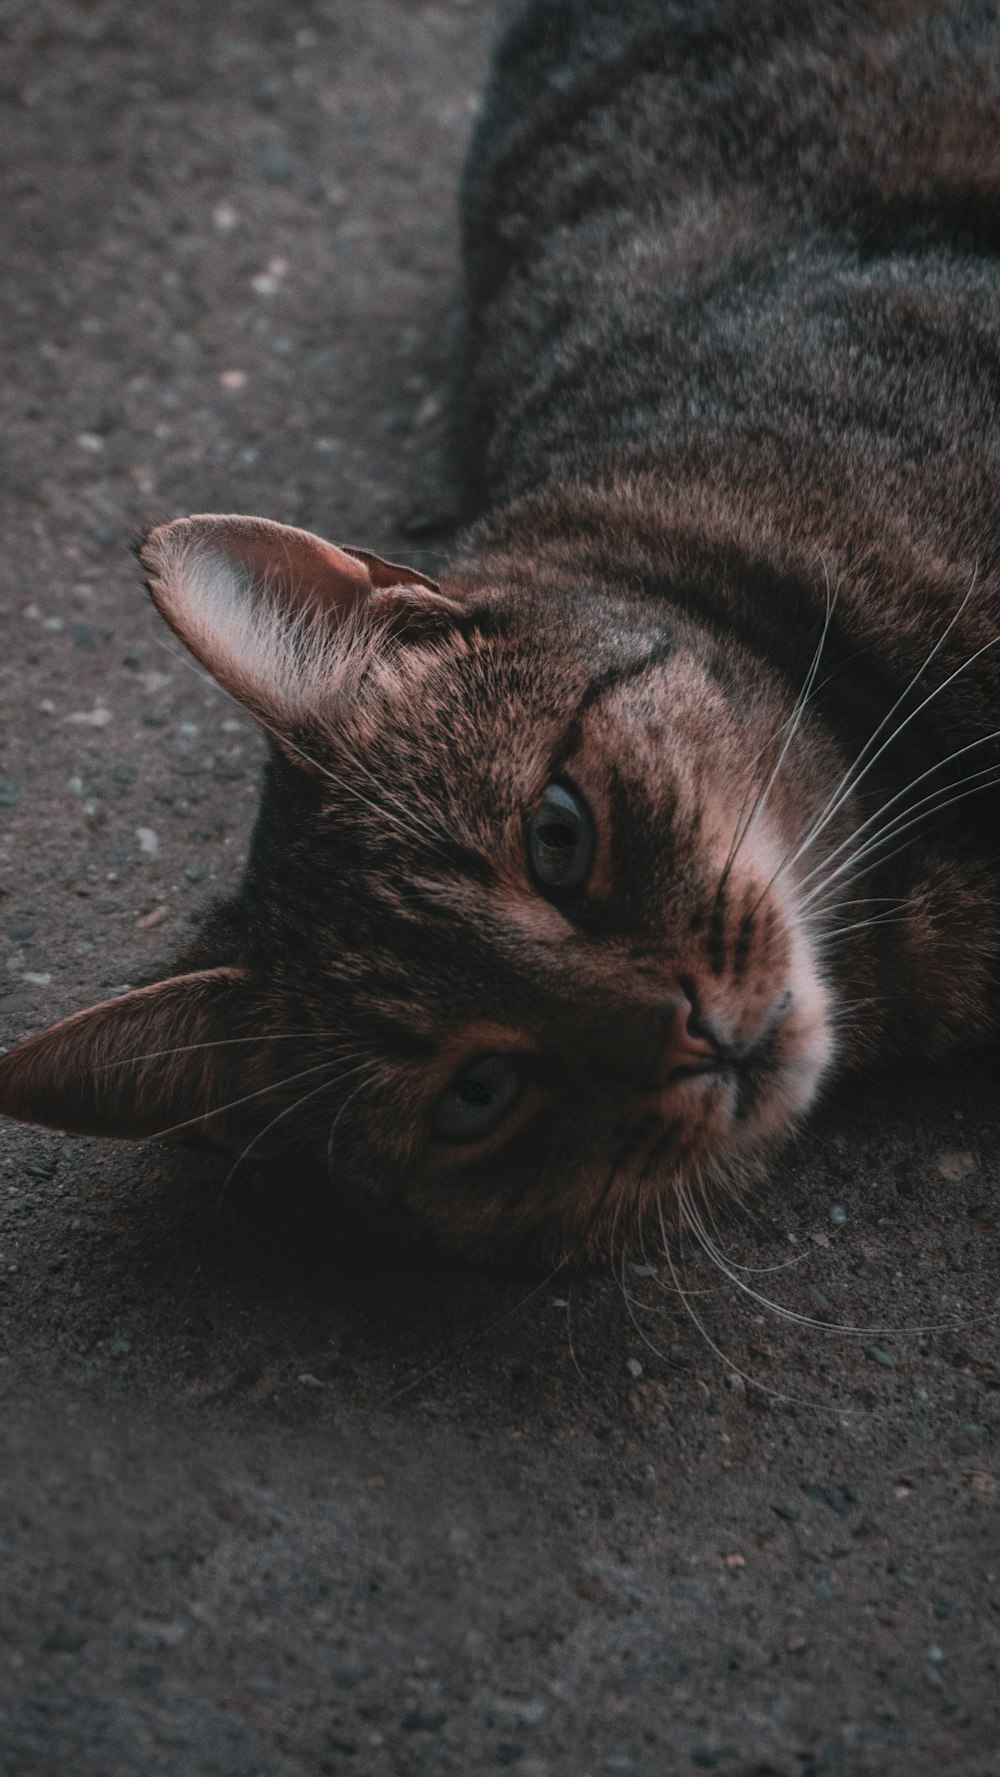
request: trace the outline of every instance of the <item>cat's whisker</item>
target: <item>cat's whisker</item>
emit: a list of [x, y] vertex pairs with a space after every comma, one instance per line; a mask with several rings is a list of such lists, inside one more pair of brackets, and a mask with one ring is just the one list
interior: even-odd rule
[[[731, 1259], [726, 1254], [727, 1261], [737, 1272], [759, 1276], [790, 1271], [802, 1265], [810, 1256], [808, 1252], [798, 1252], [783, 1260], [763, 1265], [755, 1265], [743, 1264]], [[712, 1197], [704, 1187], [704, 1181], [699, 1180], [702, 1208], [701, 1215], [711, 1223], [713, 1237], [722, 1252], [721, 1237], [715, 1218]]]
[[[273, 1042], [313, 1040], [336, 1040], [339, 1033], [318, 1028], [289, 1032], [263, 1032], [255, 1036], [214, 1039], [133, 1054], [107, 1061], [92, 1064], [92, 1072], [97, 1073], [104, 1072], [117, 1068], [133, 1066], [143, 1062], [203, 1051], [223, 1049], [241, 1045], [260, 1045]], [[352, 1059], [348, 1056], [339, 1059]]]
[[823, 809], [797, 849], [782, 867], [782, 871], [791, 868], [821, 834], [847, 798], [855, 793], [860, 784], [887, 750], [922, 712], [987, 651], [1000, 642], [1000, 636], [994, 636], [965, 659], [894, 728], [869, 759], [867, 755], [921, 679], [961, 617], [975, 589], [978, 568], [973, 574], [969, 588], [942, 633], [843, 776]]
[[835, 928], [818, 940], [818, 948], [821, 954], [825, 953], [846, 937], [864, 930], [908, 923], [908, 914], [904, 912], [896, 914], [883, 914]]
[[572, 1285], [571, 1280], [567, 1285], [566, 1295], [565, 1324], [567, 1347], [571, 1361], [579, 1379], [587, 1389], [591, 1388], [590, 1382], [578, 1358], [573, 1334], [572, 1315]]
[[703, 1251], [734, 1285], [758, 1305], [778, 1318], [811, 1330], [853, 1338], [870, 1337], [922, 1336], [930, 1332], [946, 1330], [949, 1322], [941, 1326], [917, 1325], [894, 1326], [886, 1324], [864, 1325], [826, 1321], [790, 1308], [769, 1297], [746, 1282], [737, 1273], [746, 1268], [733, 1266], [706, 1228], [700, 1213], [692, 1202], [689, 1206], [692, 1230]]
[[[822, 898], [827, 889], [844, 875], [851, 874], [853, 880], [859, 880], [870, 871], [856, 871], [855, 867], [880, 848], [957, 803], [1000, 784], [1000, 767], [992, 766], [972, 774], [962, 782], [966, 785], [948, 796], [951, 785], [943, 786], [911, 807], [903, 810], [879, 833], [872, 836], [813, 888], [805, 898], [797, 902], [799, 912], [805, 912]], [[877, 858], [868, 870], [887, 862], [886, 858]], [[907, 849], [905, 845], [895, 849], [889, 856], [896, 856], [902, 850]], [[809, 881], [820, 872], [811, 872]], [[985, 777], [987, 782], [974, 782]]]
[[[740, 1379], [744, 1386], [751, 1387], [773, 1399], [816, 1411], [832, 1412], [836, 1410], [833, 1406], [810, 1401], [773, 1388], [748, 1372], [743, 1371], [723, 1350], [713, 1338], [691, 1304], [692, 1293], [679, 1281], [670, 1243], [661, 1218], [664, 1256], [672, 1277], [674, 1288], [696, 1330], [706, 1345], [726, 1370]], [[678, 1200], [686, 1199], [686, 1188], [681, 1187]], [[689, 1206], [685, 1203], [682, 1210], [686, 1220]]]
[[[156, 1131], [149, 1139], [166, 1139], [182, 1130], [195, 1126], [281, 1090], [321, 1071], [327, 1071], [340, 1065], [340, 1057], [328, 1059], [280, 1080], [271, 1082], [253, 1092], [227, 1102], [201, 1111], [193, 1117]], [[324, 1084], [339, 1084], [339, 1075]]]
[[825, 561], [823, 566], [827, 587], [826, 611], [818, 643], [804, 681], [803, 686], [789, 719], [784, 742], [768, 778], [759, 792], [742, 829], [734, 840], [720, 878], [718, 892], [722, 892], [738, 853], [765, 807], [769, 796], [800, 727], [811, 695], [830, 628], [836, 603], [836, 595], [832, 590]]
[[[921, 773], [885, 802], [861, 823], [819, 864], [797, 882], [798, 892], [858, 839], [871, 826], [885, 815], [890, 809], [931, 777], [971, 751], [1000, 739], [1000, 730], [994, 730], [954, 751]], [[982, 768], [959, 779], [958, 784], [947, 783], [939, 786], [917, 802], [901, 809], [893, 819], [903, 819], [949, 791], [963, 786], [998, 770], [997, 764]]]
[[647, 1349], [661, 1362], [674, 1362], [672, 1355], [662, 1349], [639, 1322], [636, 1311], [637, 1307], [643, 1307], [647, 1305], [637, 1303], [628, 1288], [625, 1276], [626, 1255], [623, 1250], [622, 1257], [620, 1279], [620, 1291], [633, 1329], [641, 1344]]
[[[220, 1190], [220, 1203], [223, 1201], [238, 1171], [250, 1157], [255, 1147], [285, 1118], [299, 1111], [303, 1105], [335, 1086], [341, 1086], [347, 1078], [366, 1072], [366, 1065], [362, 1065], [348, 1073], [323, 1081], [288, 1106], [283, 1108], [270, 1122], [251, 1139], [240, 1152], [228, 1172]], [[364, 1090], [368, 1080], [363, 1080], [348, 1097], [338, 1114]]]

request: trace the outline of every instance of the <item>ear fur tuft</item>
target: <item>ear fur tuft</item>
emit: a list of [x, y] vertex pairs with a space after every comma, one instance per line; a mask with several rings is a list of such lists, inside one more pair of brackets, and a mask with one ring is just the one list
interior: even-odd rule
[[328, 692], [339, 660], [366, 617], [381, 631], [393, 630], [405, 638], [432, 623], [452, 622], [459, 607], [424, 575], [363, 551], [342, 549], [300, 529], [249, 516], [202, 515], [173, 521], [150, 532], [139, 551], [151, 596], [165, 621], [216, 680], [280, 741], [288, 741], [310, 715], [323, 690]]

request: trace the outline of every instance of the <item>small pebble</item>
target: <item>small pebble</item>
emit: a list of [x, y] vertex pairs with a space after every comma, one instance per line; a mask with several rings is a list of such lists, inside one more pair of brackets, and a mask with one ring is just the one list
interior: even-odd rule
[[12, 778], [0, 777], [0, 807], [11, 808], [16, 807], [21, 798], [22, 788], [20, 782]]
[[143, 930], [152, 929], [168, 917], [170, 909], [167, 904], [161, 903], [135, 920], [136, 929]]
[[635, 1379], [641, 1378], [644, 1372], [643, 1366], [638, 1359], [633, 1357], [628, 1359], [627, 1364], [627, 1369], [630, 1376]]
[[295, 162], [288, 149], [278, 144], [264, 151], [260, 158], [259, 167], [261, 175], [266, 182], [273, 184], [289, 184], [294, 176]]
[[973, 1154], [967, 1150], [942, 1152], [938, 1158], [938, 1172], [940, 1177], [951, 1182], [959, 1181], [975, 1171], [976, 1163]]
[[98, 706], [89, 711], [76, 711], [64, 718], [67, 723], [82, 726], [89, 726], [97, 729], [105, 727], [112, 719], [112, 713], [110, 709], [104, 706]]
[[885, 1367], [896, 1367], [896, 1359], [884, 1349], [872, 1345], [864, 1348], [864, 1354], [868, 1359]]
[[143, 855], [152, 857], [158, 855], [160, 847], [159, 835], [152, 829], [148, 827], [138, 827], [136, 833], [140, 850]]
[[227, 390], [234, 391], [242, 390], [247, 384], [247, 373], [237, 369], [231, 369], [221, 373], [219, 379], [220, 385]]
[[836, 1225], [843, 1225], [848, 1219], [848, 1211], [842, 1204], [833, 1204], [830, 1210], [830, 1220]]

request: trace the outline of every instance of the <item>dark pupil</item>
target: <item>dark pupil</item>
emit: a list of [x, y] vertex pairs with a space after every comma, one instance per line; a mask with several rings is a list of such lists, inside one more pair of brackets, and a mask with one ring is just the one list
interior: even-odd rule
[[538, 836], [542, 845], [550, 849], [564, 849], [568, 851], [574, 847], [577, 841], [577, 835], [575, 829], [569, 825], [552, 822], [541, 826], [538, 832]]
[[466, 1077], [459, 1082], [457, 1089], [459, 1096], [465, 1104], [475, 1107], [484, 1107], [493, 1103], [495, 1094], [487, 1085], [470, 1077]]

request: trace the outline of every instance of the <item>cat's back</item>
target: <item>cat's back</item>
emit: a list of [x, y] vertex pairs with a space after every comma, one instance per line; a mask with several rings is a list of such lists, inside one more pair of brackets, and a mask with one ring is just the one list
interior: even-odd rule
[[963, 460], [983, 499], [997, 472], [1000, 315], [1000, 10], [994, 5], [838, 0], [808, 7], [779, 0], [748, 8], [737, 0], [537, 0], [522, 13], [502, 46], [466, 176], [465, 231], [469, 303], [469, 424], [488, 499], [522, 492], [553, 474], [588, 474], [612, 457], [623, 467], [699, 465], [781, 463], [905, 482], [914, 464]]

